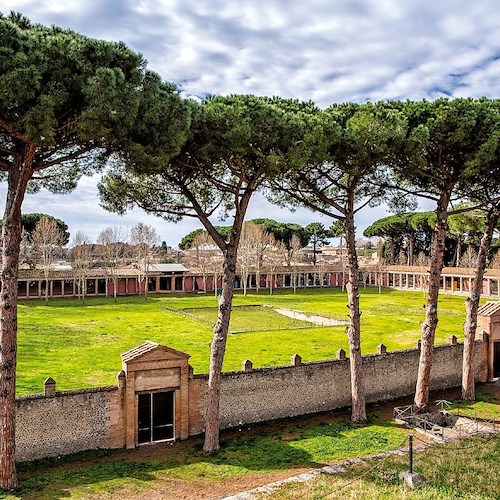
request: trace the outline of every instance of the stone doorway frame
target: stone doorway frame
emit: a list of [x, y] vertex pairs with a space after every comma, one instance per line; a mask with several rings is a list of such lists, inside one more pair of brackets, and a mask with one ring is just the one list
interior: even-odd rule
[[190, 355], [150, 341], [146, 342], [122, 354], [122, 376], [125, 380], [124, 414], [125, 418], [125, 446], [129, 449], [138, 447], [138, 393], [153, 392], [163, 392], [172, 391], [174, 400], [174, 439], [186, 439], [189, 434], [189, 377], [192, 369], [188, 363]]

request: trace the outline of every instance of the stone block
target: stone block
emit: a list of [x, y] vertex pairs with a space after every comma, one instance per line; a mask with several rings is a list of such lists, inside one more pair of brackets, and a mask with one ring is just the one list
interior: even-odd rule
[[50, 377], [44, 381], [44, 395], [48, 397], [50, 397], [55, 396], [56, 392], [56, 383], [54, 379]]

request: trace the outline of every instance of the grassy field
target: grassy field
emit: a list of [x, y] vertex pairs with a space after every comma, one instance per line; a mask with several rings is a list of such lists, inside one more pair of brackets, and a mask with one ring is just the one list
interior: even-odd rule
[[[56, 379], [58, 390], [113, 384], [117, 373], [122, 367], [119, 354], [149, 339], [188, 353], [196, 374], [208, 371], [209, 349], [212, 335], [211, 326], [216, 321], [217, 309], [216, 297], [199, 295], [152, 296], [146, 301], [139, 297], [122, 297], [115, 305], [111, 299], [88, 299], [86, 306], [73, 299], [52, 300], [47, 307], [40, 301], [21, 301], [19, 307], [18, 395], [41, 391], [43, 380], [50, 376]], [[295, 296], [291, 293], [236, 295], [230, 330], [236, 333], [229, 336], [224, 370], [239, 370], [244, 359], [251, 359], [256, 367], [288, 364], [292, 355], [298, 352], [305, 362], [333, 357], [339, 348], [348, 349], [344, 326], [321, 327], [282, 316], [264, 305], [282, 307], [347, 321], [346, 294], [337, 289], [315, 290], [300, 290]], [[391, 350], [412, 347], [420, 335], [419, 324], [424, 316], [425, 295], [420, 292], [383, 291], [380, 296], [377, 290], [361, 290], [362, 326], [362, 348], [364, 353], [374, 353], [378, 344], [383, 343]], [[460, 338], [464, 315], [464, 297], [442, 296], [439, 306], [440, 319], [436, 339], [436, 343], [444, 343], [452, 333]]]
[[[228, 481], [237, 490], [247, 479], [284, 474], [292, 475], [294, 471], [314, 468], [333, 461], [355, 456], [363, 456], [389, 450], [404, 444], [406, 430], [375, 416], [366, 425], [353, 425], [347, 420], [338, 420], [331, 416], [325, 416], [323, 421], [317, 418], [312, 424], [302, 419], [296, 419], [291, 423], [283, 421], [239, 435], [226, 435], [218, 453], [208, 455], [202, 451], [202, 444], [197, 440], [196, 444], [158, 445], [154, 449], [112, 453], [103, 459], [91, 453], [70, 459], [63, 459], [62, 464], [52, 461], [25, 464], [20, 466], [20, 488], [17, 495], [10, 495], [3, 498], [101, 498], [106, 495], [116, 498], [129, 498], [138, 495], [142, 498], [197, 498], [197, 496], [185, 495], [186, 490], [194, 483], [198, 491], [206, 493]], [[176, 481], [180, 481], [182, 494], [176, 493], [163, 494], [158, 491]]]
[[[391, 421], [391, 403], [371, 409], [368, 423], [363, 425], [350, 424], [347, 413], [331, 412], [313, 416], [278, 421], [222, 432], [222, 448], [213, 455], [203, 454], [201, 438], [191, 438], [185, 442], [147, 446], [134, 450], [107, 452], [91, 452], [70, 457], [23, 464], [19, 466], [21, 486], [15, 494], [0, 494], [0, 498], [28, 499], [83, 498], [88, 499], [117, 498], [217, 498], [349, 458], [363, 457], [405, 446], [408, 431]], [[367, 460], [364, 465], [349, 468], [344, 474], [322, 477], [303, 484], [289, 485], [274, 493], [271, 498], [324, 498], [330, 494], [335, 498], [409, 498], [432, 499], [471, 498], [487, 499], [498, 498], [500, 439], [478, 437], [467, 441], [447, 443], [415, 454], [415, 469], [428, 479], [427, 487], [413, 494], [399, 483], [397, 475], [407, 467], [406, 457], [391, 457], [381, 460]], [[468, 405], [468, 410], [500, 422], [500, 398], [492, 383], [478, 391], [478, 403]], [[450, 394], [432, 394], [434, 400]]]
[[500, 440], [497, 434], [496, 438], [478, 437], [466, 439], [458, 443], [446, 443], [415, 454], [414, 470], [424, 476], [426, 483], [421, 489], [412, 491], [399, 481], [399, 473], [408, 470], [407, 457], [393, 456], [386, 460], [370, 460], [360, 466], [351, 466], [346, 472], [333, 477], [325, 476], [303, 484], [290, 484], [273, 493], [272, 499], [318, 499], [322, 498], [343, 499], [417, 499], [448, 500], [460, 498], [490, 500], [500, 498], [498, 479], [500, 475]]

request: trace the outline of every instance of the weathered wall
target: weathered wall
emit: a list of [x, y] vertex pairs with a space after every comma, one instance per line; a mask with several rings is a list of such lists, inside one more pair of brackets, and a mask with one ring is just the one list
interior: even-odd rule
[[208, 375], [196, 375], [189, 380], [189, 434], [194, 435], [202, 433], [204, 429], [204, 409], [208, 383]]
[[61, 455], [92, 449], [123, 446], [120, 437], [123, 432], [115, 432], [120, 423], [121, 413], [119, 409], [119, 392], [116, 387], [74, 391], [68, 391], [49, 397], [42, 395], [33, 395], [18, 398], [16, 402], [16, 459], [21, 461]]
[[[124, 447], [127, 424], [136, 425], [134, 414], [128, 416], [125, 404], [125, 387], [108, 387], [84, 390], [60, 392], [53, 396], [35, 395], [18, 398], [16, 420], [17, 460], [30, 460], [92, 449]], [[221, 426], [225, 428], [250, 423], [325, 411], [350, 405], [350, 376], [348, 358], [309, 363], [300, 365], [258, 369], [248, 372], [231, 372], [223, 374], [220, 400]], [[413, 394], [417, 375], [419, 349], [411, 349], [363, 357], [363, 363], [367, 402], [384, 401]], [[461, 382], [463, 344], [436, 346], [431, 377], [431, 389], [439, 389], [458, 386]], [[190, 375], [184, 390], [188, 390], [188, 422], [189, 436], [203, 432], [203, 415], [208, 379], [207, 375]], [[477, 381], [487, 380], [487, 341], [476, 341]], [[128, 410], [134, 412], [136, 407], [132, 404]]]
[[[221, 390], [221, 423], [223, 427], [231, 427], [245, 423], [262, 421], [329, 410], [351, 405], [349, 359], [309, 363], [299, 366], [282, 367], [258, 369], [248, 373], [240, 372], [227, 373], [223, 375]], [[367, 402], [385, 401], [413, 394], [416, 382], [419, 356], [419, 349], [411, 349], [379, 355], [368, 355], [363, 358], [363, 371]], [[461, 379], [463, 344], [436, 346], [431, 376], [431, 389], [441, 389], [460, 385]], [[477, 353], [476, 360], [477, 380], [485, 381], [486, 342], [476, 342]]]

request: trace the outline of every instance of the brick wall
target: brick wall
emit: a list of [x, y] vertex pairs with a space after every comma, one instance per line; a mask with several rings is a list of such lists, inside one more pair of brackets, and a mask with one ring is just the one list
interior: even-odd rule
[[94, 389], [62, 392], [50, 397], [39, 395], [24, 396], [17, 399], [16, 404], [16, 457], [18, 461], [32, 460], [47, 457], [67, 454], [92, 449], [123, 446], [119, 436], [120, 432], [116, 433], [116, 426], [120, 424], [119, 399], [119, 390], [114, 387], [107, 387]]

